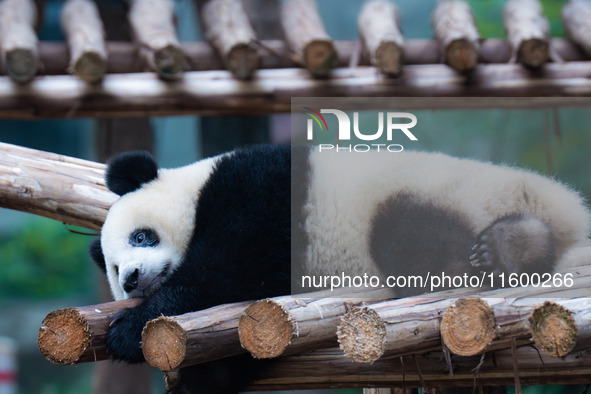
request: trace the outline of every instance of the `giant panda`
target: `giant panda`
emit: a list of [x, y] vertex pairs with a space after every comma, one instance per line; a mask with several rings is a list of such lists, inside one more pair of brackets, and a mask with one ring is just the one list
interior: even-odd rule
[[[555, 180], [521, 169], [424, 152], [379, 153], [322, 152], [308, 147], [260, 146], [237, 150], [176, 169], [159, 169], [151, 155], [141, 152], [123, 153], [110, 161], [106, 173], [106, 185], [121, 197], [110, 208], [99, 238], [90, 244], [90, 254], [105, 271], [115, 299], [142, 297], [144, 302], [117, 315], [108, 334], [108, 350], [114, 359], [135, 363], [144, 361], [139, 344], [145, 322], [162, 315], [177, 315], [225, 303], [289, 294], [291, 290], [306, 291], [298, 280], [302, 274], [335, 275], [344, 272], [352, 274], [408, 275], [426, 271], [453, 274], [489, 272], [549, 272], [564, 264], [568, 250], [589, 235], [590, 215], [580, 195]], [[243, 357], [196, 366], [185, 378], [193, 381], [184, 392], [223, 393], [238, 392], [261, 366]], [[406, 288], [396, 290], [399, 296], [415, 295], [421, 290]]]

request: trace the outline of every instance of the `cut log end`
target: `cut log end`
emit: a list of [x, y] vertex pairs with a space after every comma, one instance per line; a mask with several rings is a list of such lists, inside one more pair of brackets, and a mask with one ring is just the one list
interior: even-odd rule
[[543, 305], [535, 309], [529, 318], [531, 332], [536, 345], [546, 353], [553, 356], [563, 357], [569, 354], [575, 346], [577, 338], [577, 327], [571, 312], [561, 306], [551, 302], [545, 302]]
[[75, 61], [73, 65], [73, 70], [76, 75], [86, 82], [91, 83], [96, 83], [102, 80], [106, 70], [106, 61], [101, 55], [95, 52], [86, 52]]
[[386, 329], [378, 314], [372, 309], [365, 307], [355, 307], [341, 318], [341, 322], [337, 330], [337, 335], [340, 347], [347, 357], [359, 363], [371, 363], [379, 359], [384, 353], [386, 342]]
[[375, 55], [374, 63], [380, 70], [384, 74], [391, 76], [396, 76], [400, 73], [403, 61], [403, 51], [397, 43], [385, 41], [380, 44], [377, 49]]
[[259, 66], [260, 58], [258, 51], [252, 45], [246, 44], [235, 45], [228, 54], [226, 60], [226, 67], [238, 80], [250, 80]]
[[26, 83], [31, 81], [37, 73], [38, 61], [37, 54], [29, 49], [23, 48], [18, 48], [11, 50], [6, 53], [5, 68], [6, 73], [15, 81], [19, 83]]
[[249, 351], [253, 357], [262, 359], [265, 358], [273, 358], [281, 355], [290, 344], [295, 332], [294, 326], [287, 312], [278, 304], [269, 299], [265, 299], [252, 304], [245, 309], [244, 314], [239, 318], [238, 330], [240, 341], [243, 347]]
[[496, 337], [496, 325], [493, 313], [489, 305], [483, 300], [476, 298], [466, 298], [457, 300], [455, 304], [448, 308], [444, 314], [440, 326], [440, 330], [443, 342], [453, 354], [464, 356], [471, 356], [479, 354], [485, 351], [490, 342]]
[[38, 333], [38, 346], [42, 355], [54, 364], [61, 365], [75, 364], [81, 359], [91, 342], [91, 334], [85, 319], [73, 308], [68, 308], [55, 311], [51, 313], [43, 320], [43, 324]]
[[171, 80], [179, 77], [184, 68], [185, 62], [185, 57], [182, 51], [179, 47], [172, 45], [168, 45], [154, 52], [154, 65], [158, 74], [162, 79]]
[[315, 77], [326, 77], [334, 67], [338, 58], [338, 55], [333, 43], [331, 40], [313, 40], [307, 44], [304, 50], [303, 59], [302, 59], [305, 66]]
[[452, 41], [446, 48], [445, 57], [446, 63], [451, 67], [460, 72], [468, 72], [475, 68], [477, 64], [479, 55], [479, 48], [476, 47], [472, 41], [465, 39], [460, 39]]
[[524, 40], [519, 47], [517, 57], [520, 62], [529, 67], [537, 68], [541, 66], [549, 60], [550, 55], [549, 44], [548, 40], [534, 38], [532, 39]]
[[142, 351], [147, 362], [152, 366], [164, 371], [170, 371], [178, 368], [185, 358], [187, 345], [187, 336], [185, 330], [173, 319], [169, 317], [161, 317], [147, 323], [142, 333]]

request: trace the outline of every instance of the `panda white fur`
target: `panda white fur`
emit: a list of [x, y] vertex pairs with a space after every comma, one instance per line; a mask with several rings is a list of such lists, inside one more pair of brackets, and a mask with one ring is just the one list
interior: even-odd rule
[[[224, 303], [286, 294], [298, 289], [300, 274], [333, 275], [341, 274], [409, 275], [428, 271], [455, 274], [484, 271], [523, 272], [548, 272], [565, 263], [564, 257], [569, 248], [589, 235], [590, 214], [578, 194], [554, 180], [523, 170], [436, 154], [415, 152], [356, 154], [325, 152], [299, 148], [264, 146], [236, 151], [174, 170], [158, 170], [155, 161], [144, 152], [119, 155], [109, 163], [105, 182], [120, 198], [110, 209], [99, 240], [92, 243], [89, 251], [97, 263], [105, 269], [115, 298], [144, 297], [142, 305], [119, 313], [108, 335], [108, 349], [115, 359], [136, 362], [144, 361], [138, 344], [144, 323], [161, 315], [176, 315]], [[185, 378], [198, 393], [235, 392], [253, 376], [253, 362], [242, 357], [195, 367]], [[417, 294], [414, 289], [398, 289], [399, 295]]]

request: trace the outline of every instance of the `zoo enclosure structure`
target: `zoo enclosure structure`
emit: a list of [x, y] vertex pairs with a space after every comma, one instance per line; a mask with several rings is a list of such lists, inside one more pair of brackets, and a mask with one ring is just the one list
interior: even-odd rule
[[[258, 32], [257, 7], [261, 0], [196, 0], [205, 42], [179, 42], [174, 26], [174, 9], [172, 0], [135, 0], [130, 3], [128, 18], [134, 41], [130, 43], [105, 40], [102, 18], [91, 0], [69, 0], [64, 2], [61, 12], [61, 25], [68, 42], [38, 42], [34, 28], [37, 16], [43, 9], [41, 0], [3, 0], [0, 10], [2, 61], [6, 75], [0, 77], [0, 118], [152, 116], [180, 114], [226, 115], [290, 112], [290, 97], [372, 96], [389, 97], [422, 97], [410, 104], [399, 101], [397, 105], [436, 109], [440, 104], [429, 97], [457, 97], [448, 106], [470, 106], [471, 96], [492, 96], [488, 106], [506, 106], [515, 105], [492, 97], [561, 97], [561, 105], [588, 105], [591, 85], [591, 0], [570, 0], [562, 9], [563, 24], [569, 39], [550, 38], [547, 20], [537, 0], [511, 0], [506, 2], [503, 17], [508, 40], [480, 39], [469, 5], [460, 1], [441, 1], [431, 15], [435, 38], [405, 40], [399, 28], [401, 15], [393, 3], [386, 0], [373, 0], [365, 2], [358, 17], [359, 41], [334, 41], [326, 32], [314, 0], [265, 1], [266, 8], [276, 11], [282, 40], [263, 40]], [[532, 100], [522, 105], [539, 106], [539, 102]]]
[[[88, 1], [65, 1], [62, 16], [68, 43], [37, 42], [33, 27], [34, 3], [27, 0], [3, 1], [14, 13], [3, 12], [3, 67], [8, 75], [0, 77], [0, 118], [156, 116], [179, 114], [225, 115], [288, 112], [293, 96], [368, 96], [415, 97], [394, 102], [399, 108], [510, 107], [516, 103], [506, 97], [531, 97], [520, 105], [546, 107], [552, 105], [588, 105], [591, 88], [590, 33], [587, 1], [572, 1], [565, 6], [564, 23], [571, 39], [549, 38], [540, 14], [509, 13], [505, 21], [508, 31], [527, 25], [535, 39], [520, 50], [524, 35], [520, 30], [506, 40], [480, 40], [472, 30], [456, 32], [445, 28], [453, 20], [473, 25], [467, 6], [444, 1], [434, 14], [437, 36], [431, 40], [405, 40], [396, 27], [397, 11], [386, 2], [370, 2], [359, 16], [361, 41], [334, 41], [325, 33], [312, 1], [282, 1], [277, 4], [285, 36], [283, 40], [262, 40], [247, 25], [255, 18], [246, 0], [242, 8], [237, 1], [200, 1], [198, 5], [207, 42], [180, 43], [172, 27], [173, 11], [170, 1], [133, 0], [129, 18], [134, 34], [134, 43], [106, 41], [99, 29], [102, 23]], [[513, 331], [503, 331], [498, 342], [486, 343], [482, 351], [494, 351], [495, 356], [449, 356], [442, 348], [439, 316], [453, 304], [433, 308], [431, 324], [431, 342], [403, 351], [386, 339], [394, 324], [386, 316], [400, 315], [401, 304], [376, 303], [351, 311], [339, 306], [341, 313], [308, 320], [329, 335], [301, 340], [287, 321], [282, 343], [255, 343], [253, 352], [283, 349], [269, 375], [256, 382], [252, 389], [394, 386], [405, 387], [442, 387], [450, 385], [497, 384], [534, 383], [590, 383], [588, 339], [579, 335], [590, 324], [576, 320], [576, 347], [562, 359], [530, 348], [534, 342], [529, 321], [494, 312], [494, 296], [488, 304], [496, 318], [513, 322]], [[18, 168], [25, 172], [0, 174], [0, 195], [3, 206], [44, 215], [68, 223], [98, 229], [114, 197], [103, 187], [103, 165], [2, 145], [3, 168]], [[225, 318], [211, 322], [213, 311], [156, 322], [151, 326], [172, 332], [171, 339], [186, 338], [185, 345], [170, 350], [166, 357], [178, 361], [177, 367], [243, 352], [237, 325], [247, 305], [227, 306]], [[372, 352], [360, 352], [355, 342], [347, 346], [346, 330], [336, 331], [341, 317], [350, 319], [347, 324], [368, 324]], [[224, 337], [224, 354], [198, 353], [188, 345], [220, 341], [203, 334], [209, 331], [231, 333]], [[97, 332], [91, 331], [79, 361], [91, 361], [100, 358]], [[268, 304], [290, 316], [289, 300], [259, 300], [263, 312]], [[27, 41], [12, 47], [5, 42], [19, 29], [29, 29]], [[557, 321], [566, 322], [562, 337], [573, 338], [571, 320], [559, 316]], [[586, 316], [587, 303], [581, 309], [567, 308], [571, 316]], [[106, 313], [109, 307], [90, 307], [89, 321], [102, 320], [91, 313], [96, 309]], [[86, 7], [74, 14], [86, 22], [68, 16], [68, 7]], [[543, 305], [531, 302], [524, 317]], [[174, 370], [171, 365], [163, 367], [174, 384]], [[310, 25], [289, 17], [304, 14]], [[471, 96], [493, 96], [485, 102], [472, 100]], [[537, 9], [531, 2], [522, 1], [528, 10]], [[64, 315], [86, 316], [76, 309]], [[239, 23], [235, 30], [227, 28], [230, 21]], [[335, 348], [342, 336], [343, 349]], [[153, 6], [159, 9], [142, 17]], [[351, 361], [357, 358], [374, 363]]]
[[[249, 352], [255, 357], [276, 359], [268, 372], [253, 384], [251, 390], [298, 389], [340, 387], [435, 387], [504, 384], [588, 383], [591, 375], [590, 299], [581, 297], [581, 290], [591, 286], [591, 266], [582, 266], [570, 271], [574, 286], [527, 292], [520, 288], [494, 290], [478, 294], [474, 288], [436, 293], [429, 296], [392, 300], [388, 290], [345, 289], [339, 298], [332, 292], [283, 297], [221, 306], [176, 317], [162, 317], [148, 323], [144, 329], [142, 349], [148, 362], [166, 373], [168, 383], [173, 386], [178, 368]], [[39, 214], [70, 224], [83, 224], [91, 228], [99, 228], [115, 196], [103, 184], [105, 165], [0, 143], [0, 199], [2, 206]], [[51, 362], [62, 365], [106, 359], [104, 336], [115, 312], [139, 302], [135, 299], [85, 307], [57, 310], [48, 315], [39, 331], [39, 349]], [[582, 245], [580, 251], [589, 253], [589, 245]]]

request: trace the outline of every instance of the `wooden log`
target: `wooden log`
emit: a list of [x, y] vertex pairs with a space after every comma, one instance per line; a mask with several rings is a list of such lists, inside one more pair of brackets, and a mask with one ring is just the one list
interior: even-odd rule
[[[272, 362], [270, 366], [258, 380], [252, 384], [249, 391], [297, 390], [382, 387], [469, 387], [491, 385], [514, 385], [515, 374], [512, 361], [516, 358], [519, 365], [519, 379], [523, 385], [566, 384], [591, 384], [591, 351], [586, 351], [569, 355], [564, 358], [552, 357], [531, 347], [520, 347], [514, 356], [510, 350], [495, 351], [494, 356], [463, 357], [453, 356], [449, 365], [441, 351], [430, 352], [420, 357], [407, 356], [382, 359], [372, 363], [355, 363], [344, 357], [338, 349], [326, 349], [300, 355], [282, 357]], [[450, 374], [450, 366], [454, 372]]]
[[46, 152], [0, 143], [0, 206], [48, 217], [65, 223], [98, 230], [100, 229], [110, 206], [118, 197], [104, 186], [104, 175], [105, 165]]
[[251, 79], [259, 64], [260, 58], [255, 46], [256, 36], [241, 1], [231, 0], [208, 0], [201, 2], [200, 17], [206, 39], [217, 49], [226, 67], [237, 79], [244, 80]]
[[538, 0], [510, 0], [505, 3], [503, 11], [503, 15], [504, 23], [508, 38], [513, 50], [512, 58], [520, 62], [529, 67], [539, 67], [550, 59], [549, 29], [549, 21], [544, 17], [542, 6]]
[[399, 74], [404, 60], [404, 40], [399, 27], [399, 13], [395, 4], [387, 0], [369, 0], [364, 5], [361, 11], [358, 21], [359, 30], [362, 42], [370, 60], [373, 65], [379, 68], [382, 73], [394, 76]]
[[[545, 353], [559, 357], [563, 357], [567, 355], [574, 349], [577, 342], [578, 327], [573, 316], [573, 312], [556, 303], [546, 301], [545, 303], [534, 310], [528, 318], [531, 333], [534, 341]], [[589, 325], [581, 325], [581, 329], [587, 329]]]
[[[461, 289], [429, 295], [376, 303], [363, 308], [354, 308], [343, 317], [337, 333], [340, 346], [346, 356], [356, 362], [373, 362], [384, 357], [396, 357], [441, 349], [441, 338], [452, 353], [467, 356], [475, 355], [500, 349], [509, 349], [513, 340], [520, 346], [535, 344], [552, 355], [563, 355], [575, 349], [585, 349], [591, 347], [591, 340], [585, 329], [577, 331], [572, 327], [589, 327], [591, 321], [587, 314], [591, 307], [590, 303], [577, 297], [586, 296], [591, 282], [591, 266], [582, 266], [565, 272], [573, 275], [573, 286], [569, 288], [559, 287], [547, 289], [517, 288], [500, 289], [478, 293], [473, 289]], [[557, 314], [553, 308], [569, 310], [575, 324], [567, 324], [569, 318]], [[559, 307], [541, 307], [545, 299], [552, 299]], [[464, 299], [470, 294], [478, 296], [481, 300]], [[564, 298], [575, 297], [576, 302]], [[534, 341], [541, 337], [539, 344]], [[539, 317], [529, 319], [530, 315]]]
[[472, 12], [468, 3], [460, 0], [450, 0], [438, 3], [432, 15], [432, 23], [436, 39], [440, 42], [445, 62], [447, 64], [454, 69], [460, 72], [465, 72], [473, 70], [478, 61], [480, 48], [479, 37]]
[[185, 73], [183, 80], [174, 84], [166, 84], [151, 74], [132, 74], [106, 75], [101, 86], [83, 84], [78, 78], [67, 76], [36, 77], [26, 89], [14, 90], [14, 84], [0, 76], [0, 119], [14, 118], [31, 119], [58, 117], [139, 117], [179, 115], [258, 115], [291, 111], [291, 99], [295, 97], [312, 97], [305, 105], [312, 106], [322, 100], [313, 97], [402, 97], [397, 100], [383, 100], [379, 106], [392, 109], [506, 108], [581, 107], [590, 105], [591, 81], [587, 76], [591, 74], [591, 62], [571, 62], [560, 64], [547, 63], [537, 78], [531, 78], [531, 73], [520, 65], [510, 64], [479, 65], [471, 77], [460, 75], [444, 65], [426, 65], [406, 67], [404, 80], [384, 78], [372, 67], [337, 69], [332, 72], [330, 80], [310, 78], [307, 73], [297, 69], [260, 70], [254, 83], [238, 83], [228, 71], [209, 71]]
[[34, 29], [37, 17], [36, 4], [31, 0], [4, 0], [0, 5], [0, 42], [2, 62], [5, 72], [15, 81], [19, 83], [26, 83], [32, 80], [37, 73], [38, 61], [38, 40]]
[[307, 350], [329, 347], [336, 345], [336, 329], [341, 315], [345, 313], [349, 307], [372, 301], [393, 298], [393, 293], [388, 289], [371, 290], [363, 289], [340, 289], [336, 291], [332, 291], [280, 297], [258, 301], [246, 308], [244, 315], [240, 317], [238, 329], [241, 344], [246, 349], [256, 358], [273, 358], [286, 354], [299, 353]]
[[582, 48], [586, 52], [588, 56], [591, 56], [591, 1], [585, 0], [570, 0], [562, 9], [562, 17], [565, 30], [570, 38]]
[[185, 58], [179, 43], [174, 24], [174, 3], [170, 0], [133, 0], [129, 13], [129, 21], [134, 37], [147, 64], [163, 79], [169, 80], [178, 78], [183, 70], [185, 63]]
[[[130, 43], [113, 41], [107, 43], [107, 51], [110, 55], [107, 61], [107, 73], [137, 73], [146, 70], [146, 65], [142, 57], [139, 57], [136, 47]], [[224, 69], [224, 64], [208, 43], [202, 42], [186, 42], [181, 44], [182, 51], [186, 56], [191, 67], [188, 71], [203, 71]], [[38, 71], [40, 75], [59, 75], [67, 73], [68, 65], [68, 50], [64, 43], [43, 41], [40, 45], [39, 50], [40, 62], [44, 65], [43, 69]], [[404, 41], [404, 61], [405, 65], [432, 64], [439, 62], [438, 49], [438, 44], [435, 40], [417, 39]], [[266, 49], [261, 51], [260, 69], [293, 68], [299, 66], [289, 55], [288, 49], [283, 41], [273, 40], [260, 43]], [[506, 63], [511, 60], [512, 50], [508, 42], [500, 39], [488, 39], [481, 44], [480, 58], [482, 63]], [[550, 41], [551, 51], [566, 62], [585, 60], [589, 58], [569, 39], [555, 38]], [[354, 52], [356, 43], [352, 41], [335, 41], [334, 45], [338, 52], [337, 67], [348, 67], [350, 59]], [[370, 61], [363, 56], [360, 59], [360, 66], [370, 65]]]
[[61, 309], [49, 313], [44, 319], [38, 334], [38, 346], [41, 354], [54, 364], [65, 365], [104, 360], [109, 358], [106, 349], [106, 335], [110, 325], [116, 313], [126, 308], [131, 308], [139, 305], [141, 299], [130, 299], [85, 307]]
[[285, 36], [290, 49], [297, 55], [301, 62], [310, 72], [314, 77], [326, 77], [334, 67], [338, 56], [332, 40], [325, 31], [323, 23], [318, 11], [317, 5], [315, 0], [283, 0], [280, 11], [282, 24]]
[[70, 58], [70, 70], [83, 80], [89, 83], [95, 83], [101, 81], [106, 71], [107, 59], [107, 55], [104, 34], [103, 25], [99, 15], [98, 10], [94, 2], [90, 0], [69, 0], [62, 6], [61, 15], [61, 25], [68, 43]]
[[461, 298], [448, 308], [443, 315], [440, 325], [440, 329], [442, 340], [452, 353], [462, 356], [470, 356], [482, 353], [497, 336], [495, 317], [493, 310], [486, 301], [478, 298]]
[[147, 362], [152, 366], [164, 371], [169, 371], [204, 362], [237, 355], [246, 352], [241, 346], [238, 336], [238, 320], [250, 302], [244, 302], [230, 305], [224, 305], [200, 311], [173, 317], [160, 317], [147, 323], [142, 334], [142, 351]]

